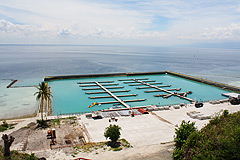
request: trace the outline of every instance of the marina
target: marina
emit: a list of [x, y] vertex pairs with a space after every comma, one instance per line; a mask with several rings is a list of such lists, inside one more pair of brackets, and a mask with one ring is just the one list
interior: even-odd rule
[[[117, 104], [125, 108], [129, 108], [149, 106], [158, 106], [158, 107], [178, 104], [182, 103], [186, 104], [190, 104], [196, 101], [203, 101], [220, 100], [226, 98], [221, 94], [233, 91], [228, 91], [226, 86], [219, 87], [215, 87], [215, 85], [209, 85], [196, 80], [192, 80], [186, 75], [187, 79], [182, 76], [177, 76], [175, 72], [165, 71], [167, 72], [151, 72], [127, 73], [86, 75], [57, 77], [46, 77], [45, 79], [51, 86], [53, 94], [53, 115], [63, 114], [65, 113], [101, 111], [107, 110]], [[66, 86], [64, 92], [60, 91], [60, 86]], [[88, 106], [93, 103], [97, 104], [89, 108]], [[67, 97], [65, 94], [72, 95]], [[68, 102], [67, 108], [65, 107], [67, 102]], [[235, 86], [231, 86], [230, 90]]]

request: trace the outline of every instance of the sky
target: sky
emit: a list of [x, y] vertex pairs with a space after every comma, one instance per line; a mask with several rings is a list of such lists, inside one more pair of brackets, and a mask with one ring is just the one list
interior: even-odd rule
[[236, 43], [240, 43], [240, 0], [0, 0], [0, 44], [60, 44], [99, 45], [156, 45], [161, 46], [178, 45], [201, 44], [207, 44], [218, 43], [223, 44]]

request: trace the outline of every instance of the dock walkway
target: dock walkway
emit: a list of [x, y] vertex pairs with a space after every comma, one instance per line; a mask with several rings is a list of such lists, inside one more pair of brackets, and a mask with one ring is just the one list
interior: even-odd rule
[[164, 89], [158, 87], [147, 83], [142, 81], [138, 80], [135, 79], [134, 81], [138, 82], [144, 85], [146, 85], [153, 88], [157, 89], [157, 90], [165, 92], [169, 94], [169, 95], [173, 95], [187, 100], [191, 102], [195, 102], [196, 101], [187, 97], [185, 97], [183, 96], [178, 94], [174, 94], [174, 93], [168, 90]]
[[104, 87], [104, 86], [97, 82], [94, 83], [96, 84], [105, 91], [111, 96], [124, 106], [127, 108], [132, 108], [130, 106], [116, 96], [110, 91]]

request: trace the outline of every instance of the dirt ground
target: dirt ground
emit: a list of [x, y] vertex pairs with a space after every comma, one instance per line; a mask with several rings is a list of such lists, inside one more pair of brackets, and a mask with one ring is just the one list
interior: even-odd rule
[[[56, 131], [56, 144], [51, 146], [53, 148], [59, 148], [74, 145], [82, 145], [84, 141], [83, 140], [83, 133], [80, 127], [76, 123], [72, 124], [70, 124], [70, 120], [62, 120], [61, 125], [51, 125], [50, 128], [43, 129], [38, 127], [37, 123], [31, 123], [24, 127], [10, 134], [10, 136], [16, 137], [11, 147], [11, 150], [26, 151], [32, 151], [49, 150], [50, 148], [50, 139], [47, 139], [47, 131], [50, 129], [54, 128]], [[3, 141], [1, 138], [0, 143], [0, 145], [4, 146], [3, 145]]]
[[172, 155], [173, 151], [174, 143], [170, 143], [172, 144], [164, 145], [162, 149], [154, 153], [147, 155], [148, 156], [144, 155], [134, 156], [133, 158], [133, 156], [126, 158], [129, 160], [144, 160], [142, 159], [149, 160], [172, 160]]
[[[31, 123], [10, 134], [11, 136], [16, 137], [11, 147], [11, 150], [17, 150], [22, 152], [33, 153], [38, 157], [44, 157], [48, 159], [67, 159], [73, 159], [77, 157], [91, 157], [91, 159], [106, 159], [107, 156], [109, 160], [111, 158], [117, 159], [140, 160], [144, 159], [153, 160], [160, 160], [158, 159], [170, 160], [172, 153], [173, 143], [165, 144], [159, 144], [156, 146], [145, 146], [138, 148], [127, 148], [120, 151], [111, 151], [105, 150], [101, 152], [101, 149], [98, 150], [91, 153], [85, 153], [81, 152], [74, 157], [74, 152], [76, 152], [73, 146], [79, 146], [84, 145], [84, 134], [80, 125], [68, 119], [61, 120], [60, 125], [55, 124], [46, 129], [38, 127], [37, 123]], [[50, 139], [47, 139], [47, 131], [54, 128], [56, 131], [56, 144], [51, 146], [50, 145]], [[0, 139], [0, 145], [4, 146], [3, 145], [3, 141]]]

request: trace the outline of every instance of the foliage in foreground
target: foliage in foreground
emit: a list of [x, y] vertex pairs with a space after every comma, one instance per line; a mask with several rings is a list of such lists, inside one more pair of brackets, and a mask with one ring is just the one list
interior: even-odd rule
[[7, 159], [16, 160], [38, 160], [38, 158], [32, 153], [31, 155], [24, 153], [20, 153], [16, 151], [11, 151], [11, 157], [4, 157], [4, 149], [1, 145], [0, 147], [0, 159], [3, 160], [9, 160]]
[[186, 142], [188, 138], [191, 133], [197, 130], [195, 126], [195, 123], [190, 123], [190, 121], [187, 122], [183, 120], [179, 128], [175, 129], [176, 137], [174, 139], [175, 144], [175, 148], [173, 152], [173, 158], [176, 159], [183, 159], [183, 147]]
[[226, 109], [221, 116], [217, 116], [210, 121], [208, 125], [203, 128], [199, 131], [195, 131], [190, 134], [185, 142], [182, 146], [181, 151], [181, 157], [174, 159], [231, 159], [239, 159], [240, 155], [240, 112], [229, 114]]

